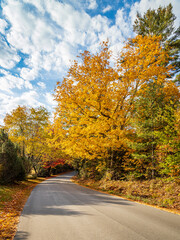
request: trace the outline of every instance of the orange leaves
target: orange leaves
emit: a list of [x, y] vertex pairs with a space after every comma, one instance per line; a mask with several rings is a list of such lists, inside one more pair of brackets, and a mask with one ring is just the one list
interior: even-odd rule
[[[0, 239], [4, 240], [7, 239], [12, 239], [15, 234], [19, 216], [30, 192], [32, 189], [36, 184], [36, 183], [27, 182], [24, 182], [13, 185], [7, 186], [0, 186], [1, 187], [0, 196]], [[6, 197], [9, 196], [8, 198]]]
[[167, 58], [167, 52], [162, 48], [160, 43], [161, 37], [153, 36], [138, 36], [135, 38], [128, 42], [119, 60], [118, 66], [117, 66], [121, 74], [122, 80], [124, 77], [124, 81], [128, 83], [128, 87], [131, 87], [132, 91], [138, 91], [142, 92], [149, 82], [154, 81], [158, 84], [163, 84], [168, 76], [169, 72], [172, 68], [171, 65], [167, 66], [168, 61]]
[[128, 42], [117, 61], [116, 67], [111, 66], [110, 62], [111, 54], [108, 48], [108, 42], [102, 43], [100, 52], [96, 54], [92, 54], [87, 51], [81, 54], [81, 61], [79, 64], [76, 60], [70, 68], [67, 77], [63, 79], [62, 85], [58, 83], [55, 94], [58, 105], [56, 111], [54, 125], [55, 135], [60, 141], [59, 143], [67, 154], [78, 157], [90, 159], [103, 158], [109, 158], [109, 149], [116, 150], [123, 146], [126, 146], [127, 140], [127, 136], [131, 130], [130, 121], [133, 115], [135, 103], [139, 95], [144, 93], [149, 83], [154, 81], [159, 85], [165, 84], [167, 76], [171, 67], [165, 65], [167, 58], [167, 54], [162, 48], [160, 42], [161, 38], [154, 36], [138, 36]]
[[180, 92], [178, 88], [175, 84], [175, 83], [170, 80], [171, 81], [167, 81], [164, 88], [165, 97], [166, 101], [169, 101], [172, 97], [173, 95], [173, 99], [176, 101], [178, 101], [180, 98]]
[[[85, 52], [81, 55], [83, 63], [81, 64], [74, 63], [74, 65], [70, 68], [68, 76], [64, 80], [62, 84], [57, 86], [56, 97], [58, 104], [55, 121], [55, 131], [61, 138], [61, 142], [64, 150], [71, 155], [77, 155], [83, 158], [88, 158], [92, 159], [98, 157], [105, 157], [104, 153], [107, 153], [110, 142], [112, 143], [111, 125], [109, 122], [113, 114], [115, 118], [114, 110], [116, 107], [116, 98], [118, 98], [118, 93], [116, 89], [112, 87], [113, 83], [118, 80], [118, 73], [111, 67], [109, 62], [110, 54], [106, 42], [102, 46], [101, 52], [95, 55], [91, 55], [89, 52]], [[58, 122], [62, 124], [61, 128], [57, 127], [59, 126]]]

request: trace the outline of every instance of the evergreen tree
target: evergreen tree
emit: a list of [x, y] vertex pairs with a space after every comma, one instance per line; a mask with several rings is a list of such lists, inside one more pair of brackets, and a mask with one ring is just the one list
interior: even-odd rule
[[157, 10], [153, 9], [148, 9], [146, 13], [142, 16], [141, 15], [138, 11], [137, 16], [137, 18], [134, 23], [133, 27], [135, 32], [139, 35], [145, 36], [146, 35], [155, 35], [159, 36], [160, 35], [162, 36], [162, 40], [165, 41], [170, 37], [174, 30], [173, 23], [174, 25], [174, 21], [176, 18], [172, 11], [172, 5], [170, 4], [166, 7], [162, 7], [160, 6]]
[[156, 150], [159, 140], [158, 133], [162, 131], [163, 128], [162, 121], [163, 102], [164, 94], [162, 90], [162, 86], [158, 86], [155, 82], [151, 82], [146, 89], [143, 94], [143, 96], [140, 96], [136, 104], [134, 117], [133, 120], [133, 125], [136, 131], [134, 141], [131, 146], [134, 151], [133, 155], [134, 161], [133, 160], [134, 166], [135, 176], [139, 178], [153, 178], [157, 175], [158, 165], [157, 161]]
[[7, 133], [2, 129], [1, 128], [0, 137], [0, 183], [2, 183], [4, 184], [12, 182], [16, 180], [21, 180], [25, 178], [25, 171], [23, 165], [22, 160], [20, 156], [18, 156], [18, 146], [17, 146], [14, 144], [12, 142], [8, 137]]
[[148, 84], [148, 86], [143, 93], [138, 99], [136, 104], [134, 116], [133, 121], [133, 125], [136, 132], [133, 142], [131, 146], [134, 151], [133, 157], [134, 161], [133, 162], [134, 172], [137, 177], [153, 178], [161, 173], [166, 174], [173, 176], [177, 175], [180, 171], [179, 166], [178, 168], [179, 162], [178, 158], [179, 156], [179, 136], [177, 124], [176, 124], [178, 117], [175, 117], [175, 114], [178, 108], [179, 102], [179, 94], [178, 89], [173, 82], [166, 83], [158, 86], [155, 81]]
[[157, 35], [157, 36], [161, 35], [162, 39], [162, 43], [165, 49], [168, 49], [171, 62], [175, 69], [174, 70], [173, 74], [177, 73], [179, 71], [180, 67], [179, 55], [180, 45], [180, 28], [179, 26], [176, 30], [174, 27], [174, 22], [176, 18], [176, 17], [173, 13], [172, 8], [173, 10], [172, 4], [169, 4], [169, 5], [165, 7], [161, 7], [161, 6], [156, 10], [152, 9], [148, 9], [146, 13], [142, 16], [138, 11], [137, 16], [137, 17], [134, 23], [133, 28], [135, 32], [139, 35], [145, 36], [146, 35]]
[[[173, 115], [178, 105], [179, 92], [172, 80], [168, 80], [169, 75], [164, 84], [156, 85], [156, 77], [154, 80], [150, 80], [148, 86], [145, 91], [145, 94], [140, 96], [136, 105], [135, 114], [135, 121], [136, 137], [132, 146], [135, 152], [133, 157], [135, 162], [135, 173], [147, 177], [151, 171], [151, 177], [161, 172], [161, 173], [170, 174], [170, 166], [176, 166], [173, 162], [176, 157], [175, 147], [177, 151], [177, 144], [173, 145], [169, 143], [174, 141], [176, 138], [173, 134], [177, 135], [174, 131], [171, 135], [171, 126], [175, 124]], [[148, 35], [154, 35], [158, 36], [161, 35], [161, 45], [167, 53], [167, 61], [160, 63], [166, 66], [170, 64], [173, 65], [173, 70], [171, 70], [171, 77], [179, 71], [179, 58], [180, 40], [178, 39], [180, 35], [180, 28], [175, 30], [174, 26], [174, 22], [176, 18], [172, 11], [172, 5], [170, 4], [166, 7], [160, 7], [156, 10], [149, 9], [142, 17], [138, 12], [133, 28], [136, 33], [143, 36]], [[175, 82], [178, 83], [178, 74]], [[172, 111], [168, 112], [167, 109], [171, 109]], [[172, 108], [171, 104], [175, 107]], [[168, 150], [166, 150], [168, 145]]]
[[160, 168], [161, 173], [168, 175], [172, 177], [175, 177], [180, 175], [180, 123], [180, 116], [178, 107], [178, 101], [174, 101], [170, 100], [170, 102], [165, 106], [164, 113], [162, 118], [164, 126], [163, 130], [159, 135], [160, 143], [158, 146], [157, 153], [158, 151], [159, 157], [158, 155], [159, 160]]

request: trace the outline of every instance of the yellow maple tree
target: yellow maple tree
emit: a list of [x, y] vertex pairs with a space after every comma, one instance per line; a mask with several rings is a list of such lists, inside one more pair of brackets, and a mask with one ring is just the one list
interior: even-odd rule
[[129, 41], [118, 58], [116, 64], [112, 67], [111, 58], [111, 53], [108, 48], [108, 42], [102, 42], [100, 53], [92, 54], [87, 51], [81, 54], [81, 62], [74, 61], [69, 70], [67, 77], [65, 77], [62, 83], [57, 83], [55, 94], [55, 98], [58, 104], [55, 115], [54, 123], [55, 143], [57, 147], [61, 146], [64, 151], [72, 157], [91, 160], [98, 159], [103, 159], [106, 163], [106, 167], [111, 167], [117, 159], [117, 152], [123, 150], [123, 158], [128, 157], [127, 137], [133, 130], [129, 123], [134, 110], [134, 104], [139, 94], [142, 94], [149, 81], [155, 81], [161, 85], [165, 80], [172, 66], [164, 64], [167, 58], [167, 54], [162, 48], [160, 44], [160, 37], [152, 36], [138, 36], [130, 41]]
[[4, 119], [5, 128], [8, 132], [9, 136], [12, 141], [13, 142], [19, 144], [21, 149], [21, 155], [24, 156], [25, 154], [25, 146], [26, 138], [28, 134], [28, 110], [26, 106], [18, 106], [17, 108], [12, 110], [11, 113], [7, 114], [6, 115]]

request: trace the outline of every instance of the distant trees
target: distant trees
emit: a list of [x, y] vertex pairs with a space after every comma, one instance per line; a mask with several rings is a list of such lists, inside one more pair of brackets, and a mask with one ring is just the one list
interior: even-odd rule
[[46, 142], [45, 137], [45, 129], [48, 125], [49, 121], [49, 114], [44, 107], [32, 108], [28, 108], [24, 106], [19, 106], [13, 110], [9, 115], [8, 113], [4, 119], [5, 127], [7, 131], [11, 140], [15, 143], [19, 145], [21, 153], [21, 157], [24, 159], [24, 164], [27, 174], [30, 170], [32, 166], [36, 174], [41, 166], [40, 162], [41, 162], [42, 153], [45, 151]]
[[28, 111], [26, 107], [24, 106], [17, 106], [19, 107], [15, 109], [10, 113], [12, 114], [6, 114], [5, 118], [4, 119], [5, 127], [8, 131], [11, 138], [13, 142], [19, 144], [21, 152], [21, 156], [25, 157], [25, 143], [26, 137], [28, 134], [28, 128], [29, 130], [28, 121]]
[[[54, 135], [52, 125], [49, 120], [49, 112], [43, 107], [39, 107], [35, 108], [31, 107], [29, 108], [25, 106], [19, 106], [11, 112], [4, 117], [4, 128], [8, 135], [10, 140], [13, 145], [17, 146], [18, 153], [22, 161], [23, 166], [27, 175], [33, 168], [34, 176], [44, 175], [48, 176], [51, 172], [51, 168], [55, 173], [55, 168], [59, 167], [61, 164], [61, 168], [64, 169], [63, 166], [65, 163], [64, 159], [67, 158], [62, 152], [61, 149], [56, 147], [53, 143], [54, 139]], [[58, 171], [61, 171], [60, 167]]]
[[31, 108], [29, 109], [28, 122], [29, 129], [28, 130], [28, 134], [26, 140], [26, 154], [30, 163], [34, 170], [36, 175], [38, 175], [41, 170], [43, 163], [42, 164], [43, 156], [47, 150], [47, 128], [49, 124], [49, 112], [43, 107], [40, 107], [36, 108]]

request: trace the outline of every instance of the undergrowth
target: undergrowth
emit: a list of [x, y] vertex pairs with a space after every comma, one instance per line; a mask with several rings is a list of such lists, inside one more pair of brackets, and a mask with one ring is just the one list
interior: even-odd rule
[[180, 180], [178, 179], [174, 180], [169, 178], [170, 179], [157, 179], [141, 181], [116, 181], [110, 180], [106, 181], [104, 180], [99, 181], [95, 181], [91, 179], [80, 179], [74, 176], [73, 181], [81, 185], [112, 194], [114, 194], [132, 200], [167, 209], [171, 210], [176, 213], [180, 213]]

